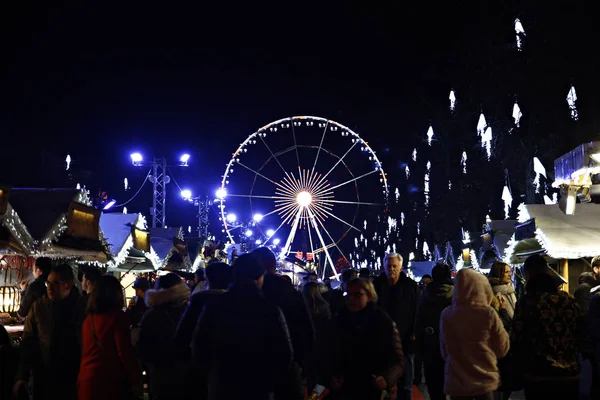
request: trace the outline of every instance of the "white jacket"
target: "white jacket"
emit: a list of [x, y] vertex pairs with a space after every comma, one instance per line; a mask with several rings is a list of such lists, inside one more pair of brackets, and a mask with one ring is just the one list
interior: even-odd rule
[[496, 360], [505, 356], [509, 349], [509, 337], [497, 313], [490, 305], [493, 294], [492, 289], [486, 277], [470, 269], [461, 269], [457, 274], [452, 302], [452, 306], [445, 309], [442, 314], [440, 324], [440, 338], [441, 354], [445, 361], [445, 377], [444, 392], [451, 396], [472, 396], [483, 395], [496, 390], [500, 385], [500, 376]]

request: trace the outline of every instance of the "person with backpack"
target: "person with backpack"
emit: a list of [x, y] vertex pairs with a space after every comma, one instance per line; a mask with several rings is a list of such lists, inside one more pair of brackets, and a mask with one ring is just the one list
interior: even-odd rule
[[454, 285], [451, 278], [451, 268], [443, 264], [438, 264], [431, 270], [432, 282], [425, 286], [418, 305], [415, 327], [416, 345], [416, 350], [423, 362], [427, 389], [431, 400], [445, 400], [444, 387], [444, 367], [445, 363], [441, 355], [439, 343], [439, 328], [442, 311], [452, 305], [452, 297], [454, 290]]

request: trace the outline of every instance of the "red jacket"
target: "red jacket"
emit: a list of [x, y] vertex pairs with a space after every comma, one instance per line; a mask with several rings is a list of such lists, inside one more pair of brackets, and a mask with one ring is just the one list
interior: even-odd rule
[[[134, 390], [137, 386], [140, 376], [130, 337], [129, 320], [124, 312], [119, 310], [100, 314], [88, 315], [83, 323], [82, 334], [82, 353], [80, 371], [78, 381], [78, 400], [94, 400], [107, 399], [116, 400], [123, 399], [124, 392], [129, 389]], [[92, 317], [96, 336], [94, 339], [92, 327]]]

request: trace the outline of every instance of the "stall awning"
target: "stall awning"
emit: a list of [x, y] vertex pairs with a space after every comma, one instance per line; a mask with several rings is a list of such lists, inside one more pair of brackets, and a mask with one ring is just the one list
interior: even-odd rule
[[584, 257], [593, 257], [600, 254], [600, 204], [583, 203], [577, 205], [577, 212], [573, 215], [567, 215], [560, 210], [558, 205], [522, 205], [519, 209], [519, 222], [524, 222], [531, 219], [535, 219], [535, 238], [546, 251], [549, 256], [555, 259], [576, 259]]

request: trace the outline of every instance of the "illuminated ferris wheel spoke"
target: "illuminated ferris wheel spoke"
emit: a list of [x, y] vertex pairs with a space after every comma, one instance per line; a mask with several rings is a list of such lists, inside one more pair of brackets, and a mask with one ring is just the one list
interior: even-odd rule
[[[337, 243], [333, 238], [322, 222], [320, 222], [320, 224], [322, 228], [325, 232], [331, 241], [331, 245], [329, 245], [329, 248], [335, 246], [339, 252], [342, 257], [346, 260], [348, 260]], [[335, 269], [333, 263], [332, 266], [332, 270], [337, 279], [338, 274]], [[323, 273], [323, 278], [321, 279], [324, 279], [324, 275]]]
[[270, 199], [279, 200], [277, 199], [282, 199], [285, 197], [279, 196], [270, 196], [256, 195], [250, 194], [246, 195], [242, 194], [229, 194], [226, 196], [231, 197], [236, 197], [251, 198]]
[[252, 172], [256, 175], [261, 177], [266, 180], [272, 183], [277, 186], [281, 185], [280, 184], [274, 181], [257, 171], [256, 171], [253, 169], [240, 162], [237, 162], [237, 164], [247, 169]]
[[329, 123], [329, 121], [328, 120], [325, 124], [325, 125], [321, 139], [317, 152], [313, 166], [313, 168], [311, 169], [315, 170], [321, 149], [323, 146], [324, 139], [326, 134]]
[[356, 181], [370, 175], [378, 172], [378, 170], [373, 170], [369, 172], [362, 175], [349, 180], [330, 188], [330, 190], [332, 190], [336, 189], [345, 185]]
[[267, 144], [262, 136], [260, 136], [261, 140], [271, 155], [279, 165], [283, 172], [285, 173], [286, 171], [282, 164], [281, 164], [279, 160], [275, 155]]
[[352, 145], [346, 152], [334, 165], [322, 178], [322, 180], [326, 179], [331, 173], [343, 160], [358, 143], [358, 141], [355, 141]]
[[324, 203], [331, 203], [344, 204], [359, 205], [378, 206], [382, 206], [382, 204], [365, 202], [357, 201], [353, 201], [333, 200], [323, 200]]
[[[267, 238], [263, 245], [266, 246], [269, 241], [273, 238], [274, 238], [277, 232], [289, 221], [289, 217], [294, 215], [293, 211], [288, 217], [284, 218], [277, 228], [274, 231], [272, 235]], [[298, 208], [300, 207], [298, 206], [297, 206]]]
[[344, 224], [360, 233], [362, 233], [362, 230], [354, 226], [340, 218], [334, 214], [324, 209], [323, 208], [322, 212], [331, 217], [343, 223]]
[[296, 155], [297, 161], [298, 166], [302, 165], [300, 163], [299, 155], [296, 138], [294, 126], [294, 124], [293, 122], [291, 126], [293, 138], [295, 151]]
[[291, 244], [293, 241], [300, 221], [301, 215], [302, 215], [304, 211], [304, 207], [301, 208], [303, 209], [301, 209], [296, 212], [296, 216], [294, 219], [290, 233], [287, 239], [286, 243], [283, 248], [282, 252], [286, 257], [289, 253]]
[[[323, 251], [325, 252], [326, 256], [326, 260], [329, 261], [331, 267], [335, 276], [335, 266], [330, 255], [316, 222], [315, 221], [315, 217], [313, 213], [312, 213], [310, 209], [308, 209], [309, 218], [322, 246], [323, 246]], [[326, 263], [323, 269], [322, 275], [322, 279], [324, 279], [325, 275], [326, 267]]]

